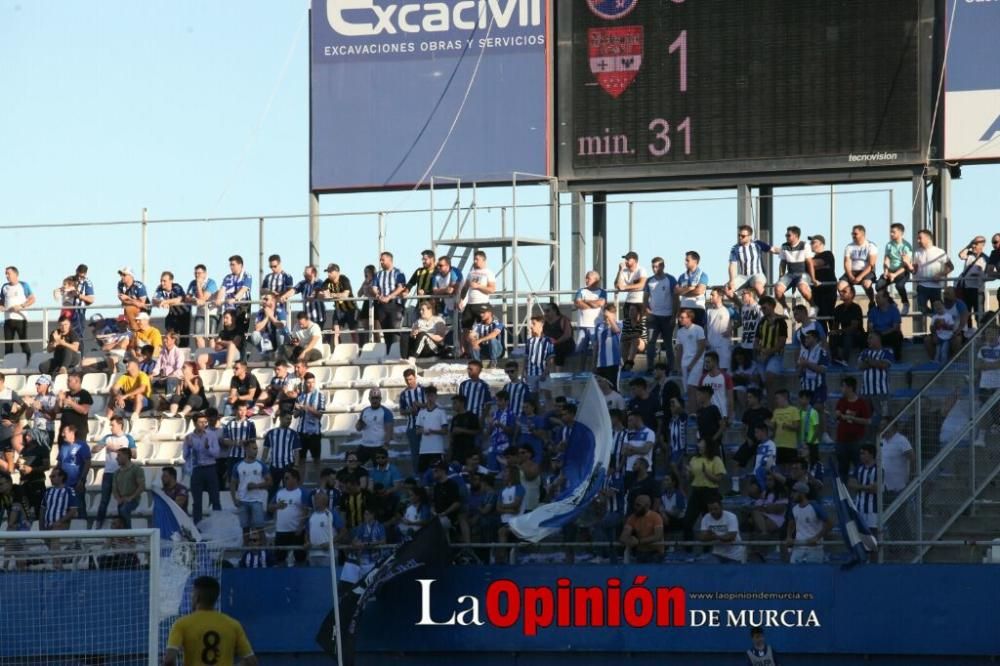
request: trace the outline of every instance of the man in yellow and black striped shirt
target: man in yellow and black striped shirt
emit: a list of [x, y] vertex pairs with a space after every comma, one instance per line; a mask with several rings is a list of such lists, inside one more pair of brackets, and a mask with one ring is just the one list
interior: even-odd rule
[[[406, 284], [407, 293], [418, 296], [432, 295], [432, 283], [435, 272], [435, 255], [433, 251], [429, 250], [424, 250], [421, 254], [421, 267], [415, 270]], [[416, 305], [418, 306], [423, 299], [419, 299]], [[431, 301], [432, 304], [436, 304], [436, 301]]]
[[778, 380], [783, 368], [783, 359], [784, 349], [788, 335], [788, 326], [785, 318], [777, 315], [775, 299], [769, 296], [762, 296], [759, 301], [760, 308], [763, 316], [758, 326], [755, 344], [756, 352], [756, 359], [765, 377], [765, 384], [769, 400], [773, 402]]

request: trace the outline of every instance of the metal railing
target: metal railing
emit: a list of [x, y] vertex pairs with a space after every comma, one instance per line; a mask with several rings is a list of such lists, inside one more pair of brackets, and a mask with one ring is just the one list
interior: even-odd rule
[[[997, 445], [997, 406], [1000, 401], [1000, 390], [978, 396], [976, 384], [978, 351], [986, 343], [995, 341], [1000, 333], [1000, 324], [995, 316], [979, 328], [970, 340], [919, 389], [917, 393], [886, 425], [878, 439], [878, 447], [885, 446], [885, 430], [893, 426], [911, 441], [915, 465], [915, 475], [905, 488], [893, 496], [884, 490], [878, 496], [880, 533], [892, 539], [909, 540], [940, 539], [1000, 471], [1000, 449]], [[927, 554], [929, 547], [920, 547], [915, 549], [883, 550], [879, 556], [919, 560]]]

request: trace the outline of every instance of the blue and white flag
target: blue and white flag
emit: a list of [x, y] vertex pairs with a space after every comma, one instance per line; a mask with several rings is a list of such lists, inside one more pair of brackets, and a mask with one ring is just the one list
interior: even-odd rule
[[150, 488], [153, 499], [153, 527], [160, 530], [162, 540], [166, 542], [175, 541], [201, 541], [202, 537], [192, 520], [172, 499], [167, 496], [158, 488]]
[[563, 474], [566, 480], [565, 490], [549, 502], [541, 505], [527, 513], [514, 517], [509, 524], [513, 532], [522, 539], [533, 542], [537, 542], [554, 533], [580, 515], [594, 499], [604, 485], [614, 445], [609, 414], [605, 404], [603, 395], [591, 375], [585, 375], [582, 393], [579, 397], [577, 419], [569, 435], [565, 452]]
[[868, 560], [868, 554], [877, 550], [877, 541], [862, 520], [849, 493], [847, 488], [841, 479], [836, 479], [838, 500], [837, 504], [839, 527], [846, 545], [852, 556], [850, 561], [842, 568], [849, 568]]

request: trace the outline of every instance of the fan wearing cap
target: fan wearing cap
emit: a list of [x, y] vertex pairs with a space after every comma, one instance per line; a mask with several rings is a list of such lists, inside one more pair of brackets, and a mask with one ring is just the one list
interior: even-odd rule
[[137, 330], [136, 318], [142, 312], [148, 312], [150, 303], [145, 285], [140, 281], [136, 280], [133, 270], [126, 265], [118, 270], [120, 280], [117, 286], [117, 292], [118, 298], [122, 305], [131, 330]]
[[[352, 299], [354, 295], [349, 277], [341, 274], [339, 264], [331, 263], [325, 268], [327, 277], [323, 282], [320, 298], [333, 301], [332, 322], [334, 332], [333, 341], [336, 345], [340, 340], [340, 331], [342, 327], [355, 332], [358, 327], [356, 315], [357, 305]], [[356, 342], [356, 338], [352, 335], [350, 340]]]
[[47, 373], [38, 376], [35, 383], [36, 393], [35, 397], [25, 396], [23, 400], [26, 415], [30, 418], [31, 430], [25, 433], [31, 433], [32, 438], [45, 438], [44, 445], [49, 446], [54, 440], [54, 423], [60, 412], [57, 396], [51, 392], [52, 378]]
[[133, 334], [128, 327], [128, 321], [125, 315], [119, 315], [116, 321], [114, 330], [102, 329], [101, 333], [95, 333], [95, 337], [101, 345], [101, 350], [105, 355], [104, 359], [89, 357], [82, 359], [81, 367], [99, 369], [110, 374], [120, 370], [120, 366], [124, 360], [125, 354]]
[[372, 459], [376, 450], [383, 447], [388, 448], [393, 436], [393, 415], [391, 411], [382, 405], [382, 398], [381, 391], [376, 388], [370, 390], [369, 397], [370, 405], [361, 411], [355, 428], [362, 433], [357, 451], [358, 460], [363, 464]]
[[629, 310], [637, 309], [642, 313], [645, 295], [644, 291], [648, 277], [647, 273], [643, 267], [639, 265], [639, 256], [635, 251], [630, 251], [621, 257], [624, 261], [620, 262], [615, 282], [615, 287], [618, 291], [626, 292], [625, 302]]
[[141, 351], [143, 347], [148, 345], [153, 347], [153, 359], [159, 358], [160, 353], [163, 343], [162, 335], [160, 331], [151, 325], [150, 316], [147, 312], [140, 312], [136, 317], [134, 335], [131, 340], [129, 346], [130, 353], [132, 358], [141, 359]]
[[809, 500], [810, 486], [806, 481], [799, 481], [792, 487], [792, 499], [794, 503], [791, 508], [791, 516], [788, 522], [786, 545], [791, 548], [790, 562], [794, 564], [805, 563], [822, 563], [824, 559], [823, 540], [832, 527], [831, 521], [820, 502]]

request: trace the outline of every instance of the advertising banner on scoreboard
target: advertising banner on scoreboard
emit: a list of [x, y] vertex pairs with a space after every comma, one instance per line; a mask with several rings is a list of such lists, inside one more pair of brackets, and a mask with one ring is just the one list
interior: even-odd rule
[[459, 177], [466, 182], [509, 182], [514, 171], [545, 175], [549, 170], [549, 131], [548, 0], [451, 0], [427, 3], [416, 0], [314, 0], [311, 13], [310, 82], [311, 124], [311, 189], [316, 192], [425, 186], [431, 176]]
[[960, 161], [981, 161], [1000, 160], [1000, 65], [997, 61], [997, 50], [1000, 43], [1000, 2], [970, 2], [966, 0], [948, 0], [946, 12], [949, 22], [948, 31], [950, 38], [947, 50], [945, 89], [945, 155], [947, 160]]
[[907, 166], [921, 162], [929, 135], [932, 47], [933, 3], [926, 0], [881, 0], [877, 2], [831, 2], [827, 0], [759, 0], [753, 3], [724, 0], [582, 0], [558, 6], [558, 172], [568, 180], [602, 180], [638, 177]]

